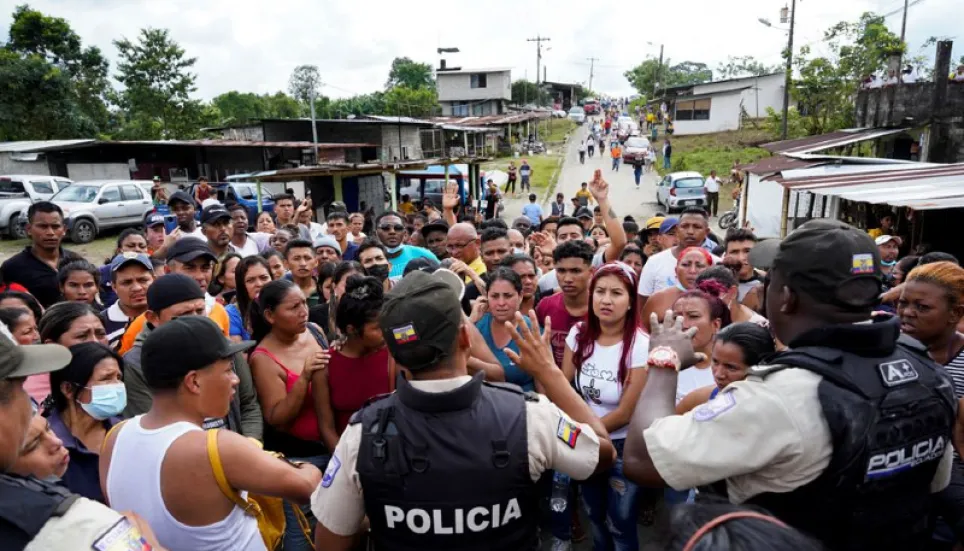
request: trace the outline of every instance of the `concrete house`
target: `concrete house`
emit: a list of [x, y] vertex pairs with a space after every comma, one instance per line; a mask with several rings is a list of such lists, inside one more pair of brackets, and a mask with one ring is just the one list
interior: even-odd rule
[[674, 122], [675, 135], [686, 135], [712, 133], [740, 129], [743, 118], [760, 118], [766, 116], [767, 108], [782, 111], [785, 73], [780, 72], [759, 76], [743, 77], [719, 81], [673, 87], [666, 90], [669, 115]]
[[506, 107], [511, 98], [511, 72], [509, 68], [491, 68], [487, 69], [468, 69], [442, 70], [437, 71], [436, 76], [438, 99], [441, 106], [443, 116], [456, 116], [461, 117], [498, 115], [506, 112]]

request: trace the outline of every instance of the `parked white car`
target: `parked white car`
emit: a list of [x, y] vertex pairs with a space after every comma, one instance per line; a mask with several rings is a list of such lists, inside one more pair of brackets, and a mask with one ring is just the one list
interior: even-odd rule
[[658, 204], [665, 207], [669, 213], [676, 209], [683, 209], [687, 207], [702, 207], [706, 205], [706, 197], [704, 189], [705, 183], [703, 176], [697, 172], [686, 171], [688, 172], [677, 172], [666, 175], [658, 184], [656, 199]]
[[586, 121], [586, 116], [585, 112], [583, 108], [578, 106], [573, 106], [569, 111], [568, 115], [570, 119], [578, 124], [582, 124]]
[[63, 210], [69, 238], [75, 243], [87, 243], [93, 240], [101, 230], [113, 227], [137, 226], [144, 223], [145, 217], [154, 210], [150, 194], [141, 182], [126, 180], [106, 180], [77, 182], [58, 193], [51, 200]]
[[15, 238], [25, 238], [24, 226], [20, 221], [21, 214], [25, 216], [28, 208], [34, 202], [48, 200], [56, 193], [71, 184], [71, 180], [55, 176], [31, 175], [0, 175], [0, 232]]

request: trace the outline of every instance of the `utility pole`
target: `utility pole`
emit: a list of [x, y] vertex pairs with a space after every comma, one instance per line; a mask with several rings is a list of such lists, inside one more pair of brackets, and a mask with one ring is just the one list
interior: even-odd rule
[[[904, 6], [903, 11], [901, 31], [900, 38], [902, 45], [905, 45], [905, 40], [907, 21], [908, 12], [909, 4], [909, 0], [904, 0]], [[902, 50], [898, 64], [897, 71], [900, 75], [903, 63], [903, 50]]]
[[789, 97], [792, 80], [792, 72], [793, 44], [795, 20], [795, 12], [796, 0], [791, 0], [790, 21], [790, 25], [788, 38], [787, 57], [785, 82], [783, 102], [782, 133], [782, 140], [788, 140], [788, 125]]
[[653, 93], [655, 99], [657, 92], [657, 88], [660, 75], [662, 69], [664, 49], [664, 45], [662, 43], [660, 46], [660, 53], [658, 63], [654, 80]]
[[537, 58], [536, 79], [536, 83], [538, 86], [541, 70], [541, 47], [543, 42], [551, 41], [551, 39], [547, 37], [542, 37], [541, 35], [537, 35], [537, 37], [527, 39], [527, 41], [532, 42], [536, 42], [537, 46]]
[[594, 62], [599, 60], [599, 58], [589, 57], [591, 58], [587, 58], [591, 63], [590, 69], [590, 73], [588, 86], [588, 90], [592, 90], [592, 83], [594, 75]]
[[318, 162], [318, 139], [316, 123], [315, 100], [317, 91], [315, 87], [311, 87], [309, 100], [310, 102], [310, 112], [312, 129], [314, 160], [316, 165]]

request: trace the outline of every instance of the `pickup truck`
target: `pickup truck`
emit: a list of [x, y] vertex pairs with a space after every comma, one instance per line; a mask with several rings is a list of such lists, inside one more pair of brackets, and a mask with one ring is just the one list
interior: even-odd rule
[[[215, 190], [215, 198], [223, 204], [238, 203], [246, 208], [250, 227], [254, 226], [259, 212], [257, 202], [257, 184], [253, 182], [234, 181], [230, 182], [209, 182]], [[274, 211], [274, 202], [267, 189], [262, 188], [262, 210], [270, 212]], [[184, 190], [193, 197], [197, 183], [192, 183]], [[201, 209], [200, 205], [196, 211], [199, 218]]]
[[30, 205], [34, 202], [51, 199], [54, 194], [73, 183], [70, 179], [54, 176], [32, 175], [0, 175], [0, 234], [4, 234], [14, 238], [26, 238], [25, 227], [20, 221], [20, 215], [26, 212]]

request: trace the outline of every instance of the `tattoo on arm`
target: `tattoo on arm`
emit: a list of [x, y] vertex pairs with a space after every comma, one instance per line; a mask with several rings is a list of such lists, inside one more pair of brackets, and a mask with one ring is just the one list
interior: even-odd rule
[[616, 219], [617, 216], [613, 208], [611, 206], [608, 211], [608, 216], [613, 219]]

